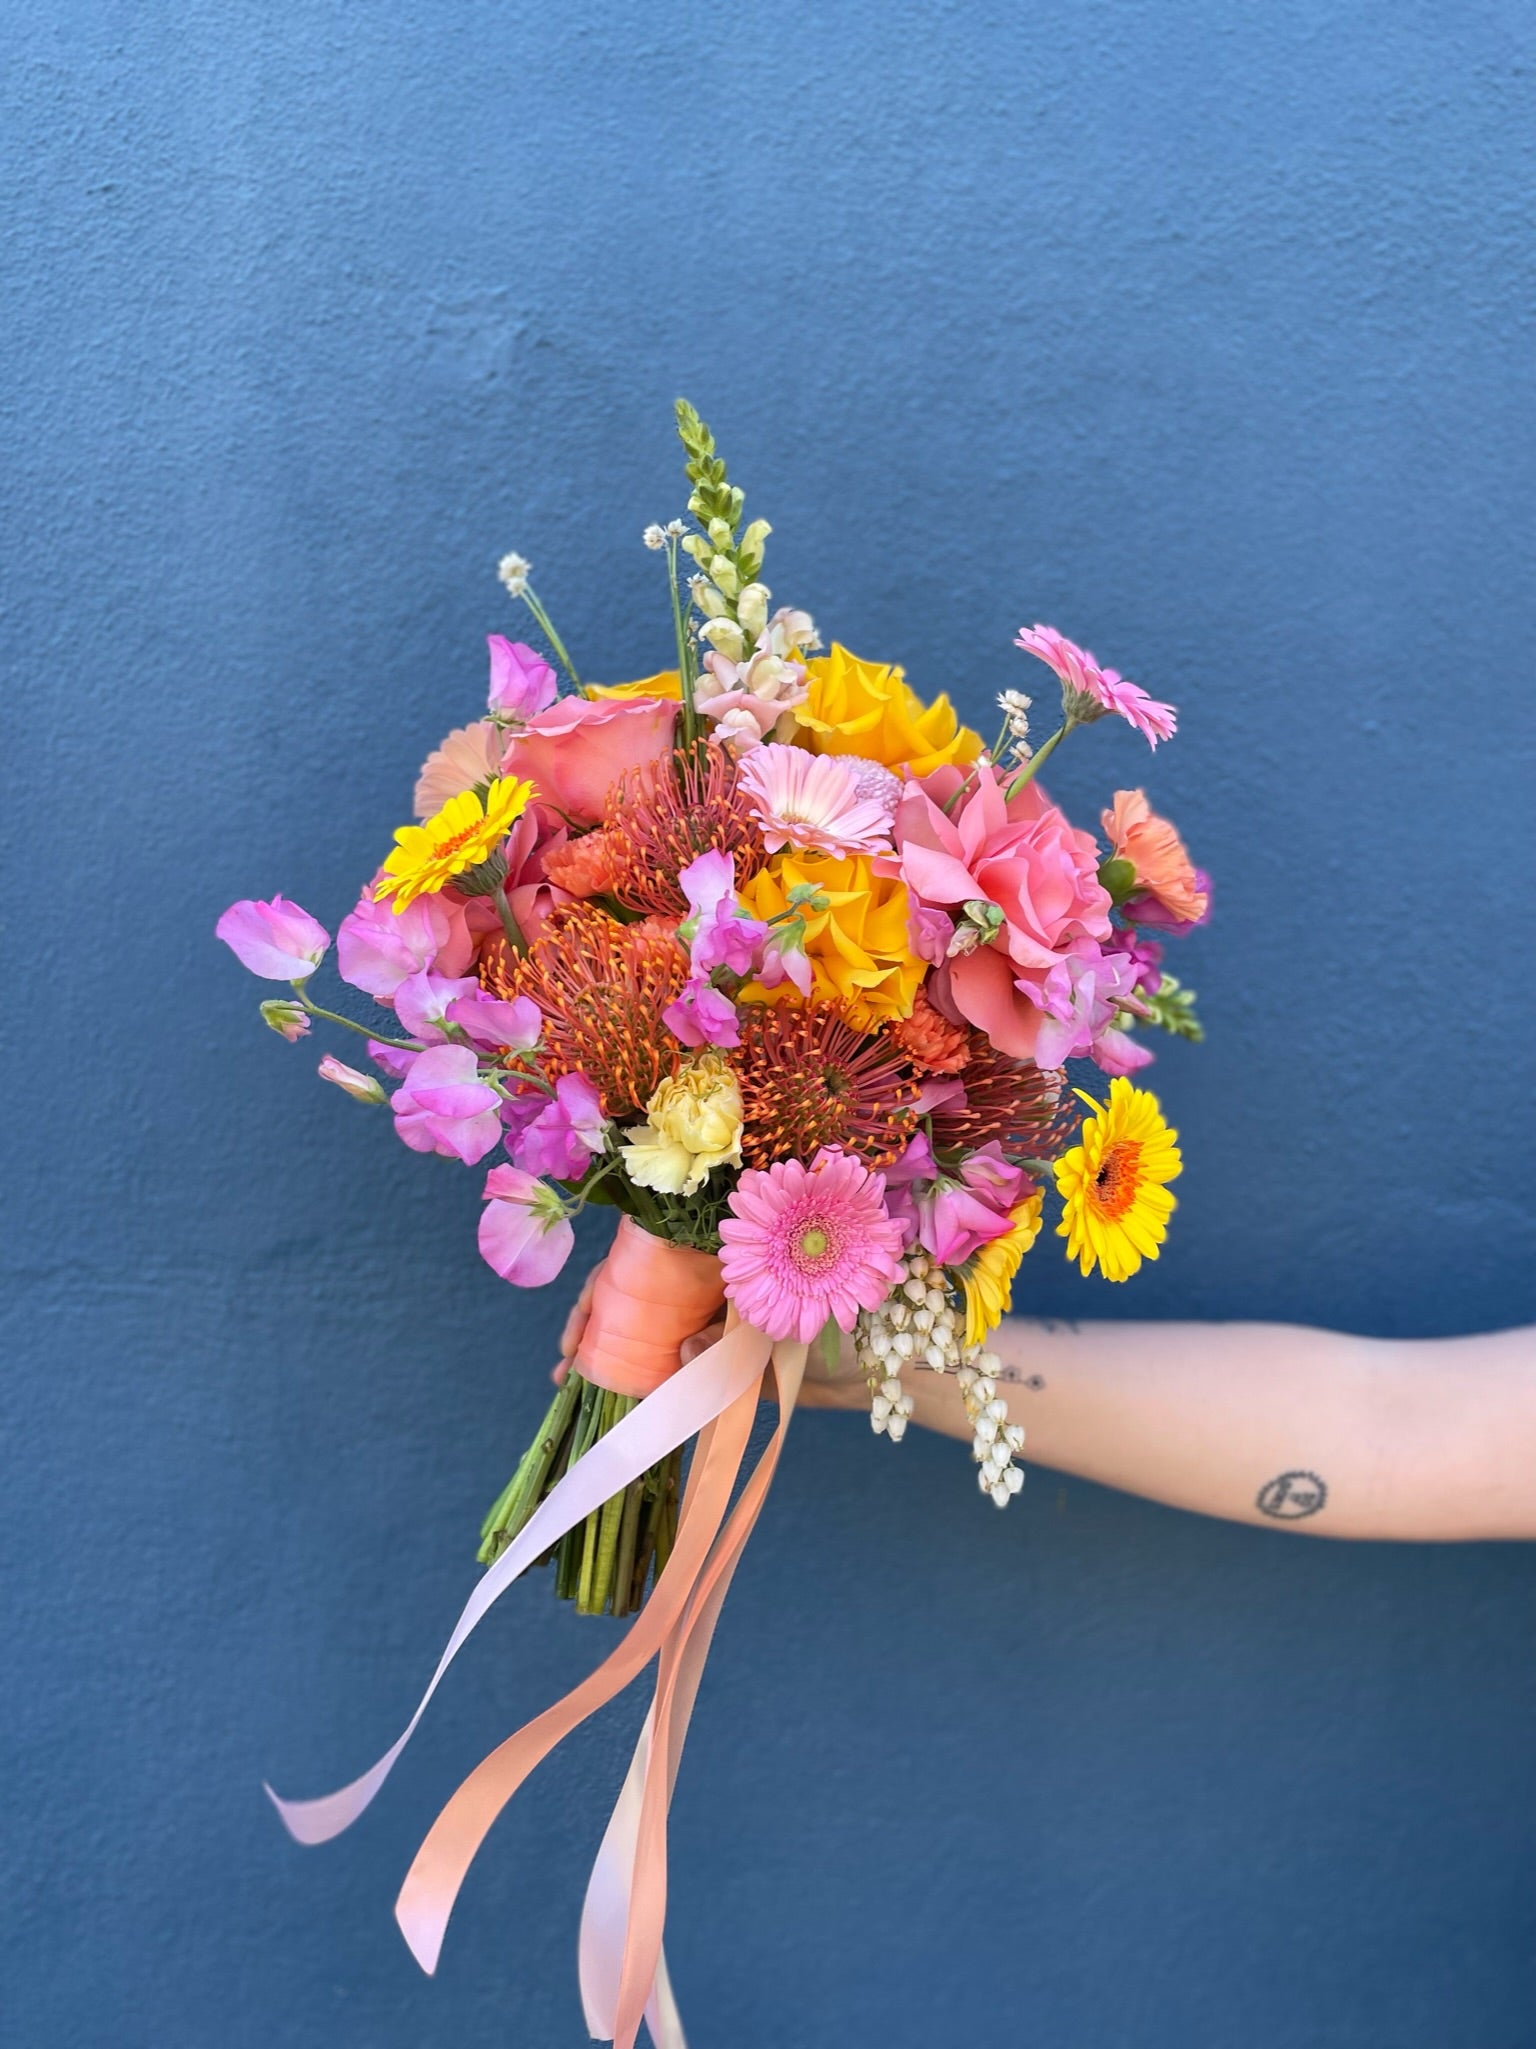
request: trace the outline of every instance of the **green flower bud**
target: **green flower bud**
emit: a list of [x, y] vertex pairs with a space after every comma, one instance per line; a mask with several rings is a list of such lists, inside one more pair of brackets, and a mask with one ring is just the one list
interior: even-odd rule
[[1121, 905], [1135, 892], [1136, 875], [1133, 863], [1124, 857], [1110, 857], [1101, 863], [1097, 871], [1100, 884], [1109, 894], [1114, 904]]
[[310, 1021], [302, 1005], [290, 999], [267, 999], [260, 1004], [260, 1013], [265, 1023], [291, 1044], [307, 1034], [310, 1028]]

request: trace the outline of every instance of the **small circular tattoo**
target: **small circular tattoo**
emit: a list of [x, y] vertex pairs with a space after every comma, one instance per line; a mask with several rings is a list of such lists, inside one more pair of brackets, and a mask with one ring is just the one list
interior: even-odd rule
[[1029, 1376], [1023, 1384], [1031, 1391], [1041, 1391], [1045, 1389], [1046, 1382], [1043, 1376], [1037, 1373]]
[[1255, 1500], [1259, 1512], [1273, 1520], [1301, 1520], [1316, 1514], [1326, 1505], [1328, 1489], [1320, 1476], [1306, 1470], [1291, 1470], [1282, 1473], [1264, 1485]]

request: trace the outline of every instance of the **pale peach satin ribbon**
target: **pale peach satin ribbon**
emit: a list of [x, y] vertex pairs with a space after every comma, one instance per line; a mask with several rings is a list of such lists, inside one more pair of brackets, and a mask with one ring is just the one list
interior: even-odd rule
[[688, 1727], [714, 1630], [732, 1579], [771, 1485], [806, 1366], [807, 1346], [788, 1342], [775, 1345], [772, 1354], [780, 1410], [777, 1428], [732, 1511], [728, 1525], [693, 1587], [686, 1615], [663, 1646], [656, 1693], [589, 1882], [581, 1925], [580, 1968], [583, 2007], [591, 2036], [631, 2049], [643, 2010], [657, 2049], [686, 2049], [661, 1948], [667, 1893], [666, 1821]]
[[[396, 1917], [416, 1959], [431, 1973], [459, 1887], [484, 1836], [524, 1779], [560, 1740], [660, 1656], [656, 1696], [592, 1875], [582, 1922], [580, 1964], [584, 2008], [593, 2034], [633, 2049], [643, 2016], [659, 2049], [686, 2049], [661, 1950], [666, 1898], [666, 1819], [686, 1731], [718, 1614], [773, 1477], [805, 1366], [806, 1346], [774, 1341], [732, 1316], [723, 1339], [680, 1368], [677, 1348], [720, 1304], [718, 1265], [706, 1255], [662, 1244], [624, 1221], [619, 1230], [620, 1281], [605, 1302], [596, 1371], [649, 1372], [666, 1331], [671, 1372], [564, 1476], [510, 1547], [477, 1584], [410, 1724], [383, 1758], [350, 1786], [315, 1801], [286, 1802], [266, 1788], [289, 1831], [301, 1842], [319, 1842], [343, 1831], [372, 1801], [410, 1737], [449, 1664], [493, 1601], [560, 1535], [695, 1433], [699, 1436], [669, 1561], [645, 1607], [618, 1646], [586, 1680], [500, 1745], [451, 1796], [414, 1860], [397, 1901]], [[770, 1360], [778, 1381], [779, 1424], [727, 1521], [726, 1514]], [[636, 1346], [626, 1336], [643, 1317], [648, 1339]], [[585, 1340], [577, 1364], [587, 1373]]]

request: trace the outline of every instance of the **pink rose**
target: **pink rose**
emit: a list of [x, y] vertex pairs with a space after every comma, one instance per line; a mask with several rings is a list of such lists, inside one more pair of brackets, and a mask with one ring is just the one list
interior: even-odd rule
[[962, 912], [969, 903], [992, 908], [1002, 919], [995, 932], [967, 923], [955, 937], [969, 933], [976, 942], [967, 952], [955, 950], [935, 974], [932, 993], [938, 1005], [985, 1032], [998, 1049], [1020, 1059], [1034, 1057], [1048, 976], [1077, 941], [1105, 942], [1111, 936], [1110, 898], [1097, 879], [1098, 854], [1092, 836], [1077, 829], [1032, 784], [1007, 802], [991, 767], [980, 768], [974, 789], [955, 815], [947, 817], [940, 805], [959, 783], [953, 771], [907, 786], [895, 814], [899, 873], [913, 896], [927, 906]]
[[501, 772], [533, 780], [536, 795], [580, 825], [600, 822], [608, 790], [628, 770], [666, 754], [671, 747], [679, 705], [660, 699], [594, 700], [568, 696], [533, 717], [508, 744]]

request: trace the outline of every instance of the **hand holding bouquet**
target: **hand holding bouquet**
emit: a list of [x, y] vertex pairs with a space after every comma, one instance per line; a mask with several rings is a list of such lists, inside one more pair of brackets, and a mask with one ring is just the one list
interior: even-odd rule
[[[1160, 1252], [1181, 1159], [1155, 1098], [1129, 1079], [1149, 1061], [1148, 1027], [1199, 1038], [1191, 994], [1164, 968], [1164, 944], [1207, 920], [1210, 884], [1140, 790], [1116, 792], [1095, 838], [1049, 801], [1037, 772], [1080, 726], [1123, 717], [1154, 746], [1175, 732], [1175, 713], [1047, 626], [1020, 630], [1017, 646], [1057, 678], [1060, 718], [1034, 747], [1029, 696], [1008, 689], [991, 746], [892, 667], [821, 645], [807, 613], [772, 605], [762, 574], [766, 541], [694, 410], [678, 405], [693, 518], [645, 532], [664, 567], [677, 667], [634, 683], [582, 684], [517, 555], [499, 569], [548, 651], [492, 635], [486, 714], [448, 734], [421, 769], [415, 811], [336, 935], [339, 974], [379, 1006], [370, 1022], [317, 1007], [309, 985], [331, 942], [315, 919], [281, 898], [232, 906], [217, 930], [253, 972], [292, 986], [262, 1013], [291, 1042], [322, 1018], [362, 1034], [373, 1073], [325, 1056], [319, 1072], [361, 1102], [387, 1107], [409, 1147], [487, 1169], [478, 1246], [493, 1270], [517, 1287], [552, 1281], [572, 1252], [572, 1218], [590, 1202], [622, 1212], [573, 1363], [480, 1534], [496, 1592], [535, 1558], [552, 1563], [555, 1591], [586, 1613], [628, 1615], [669, 1589], [648, 1650], [662, 1655], [656, 1727], [706, 1642], [744, 1527], [728, 1503], [758, 1385], [776, 1367], [784, 1426], [808, 1347], [851, 1333], [875, 1432], [899, 1442], [911, 1411], [908, 1371], [956, 1372], [971, 1416], [980, 1489], [1002, 1507], [1022, 1486], [1023, 1429], [1007, 1417], [985, 1347], [1053, 1197], [1069, 1259], [1120, 1282]], [[591, 1996], [588, 2012], [623, 2034], [656, 1990], [661, 1925], [635, 1939], [640, 1820], [625, 1880], [625, 1980]], [[725, 1304], [726, 1335], [684, 1369], [681, 1349]], [[1109, 1077], [1106, 1099], [1069, 1084], [1068, 1061], [1089, 1060]], [[704, 1430], [685, 1482], [686, 1444]]]

